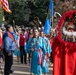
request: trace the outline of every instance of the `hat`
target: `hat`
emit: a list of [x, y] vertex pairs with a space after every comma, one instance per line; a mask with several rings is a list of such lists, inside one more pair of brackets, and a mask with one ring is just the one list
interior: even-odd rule
[[25, 29], [22, 29], [23, 32], [25, 32]]

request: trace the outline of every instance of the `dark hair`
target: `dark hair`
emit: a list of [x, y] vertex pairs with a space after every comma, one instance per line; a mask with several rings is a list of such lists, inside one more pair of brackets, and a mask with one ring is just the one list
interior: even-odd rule
[[12, 28], [12, 25], [7, 25], [6, 27], [6, 31], [8, 31], [11, 26]]
[[35, 30], [39, 31], [39, 29], [35, 27], [33, 29], [33, 33]]
[[25, 29], [22, 29], [23, 32], [25, 32]]

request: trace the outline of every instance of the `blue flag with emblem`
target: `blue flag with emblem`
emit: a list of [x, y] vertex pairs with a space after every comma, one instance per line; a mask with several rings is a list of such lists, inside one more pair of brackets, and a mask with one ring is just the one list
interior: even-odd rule
[[52, 22], [52, 18], [54, 14], [53, 5], [53, 4], [52, 0], [50, 0], [49, 11], [48, 15], [45, 22], [44, 28], [44, 32], [46, 35], [50, 33], [51, 26]]

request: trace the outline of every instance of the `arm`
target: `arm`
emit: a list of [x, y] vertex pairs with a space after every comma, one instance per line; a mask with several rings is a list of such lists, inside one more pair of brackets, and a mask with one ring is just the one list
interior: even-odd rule
[[48, 53], [49, 55], [52, 51], [51, 46], [49, 40], [48, 41]]
[[26, 53], [30, 53], [31, 45], [32, 38], [30, 38], [26, 44]]
[[11, 38], [7, 37], [4, 39], [5, 43], [4, 42], [6, 52], [9, 54], [11, 53], [11, 46], [10, 39]]
[[45, 41], [46, 40], [42, 39], [42, 49], [45, 56], [47, 52], [46, 50], [46, 46]]

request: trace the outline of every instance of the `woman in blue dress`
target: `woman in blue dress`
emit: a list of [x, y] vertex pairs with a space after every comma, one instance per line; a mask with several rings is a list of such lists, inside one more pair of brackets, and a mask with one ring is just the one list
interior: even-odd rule
[[45, 35], [43, 31], [41, 31], [41, 36], [44, 40], [46, 49], [46, 54], [45, 59], [43, 55], [43, 63], [42, 68], [44, 75], [48, 75], [47, 74], [49, 71], [48, 67], [49, 69], [49, 59], [51, 51], [52, 51], [49, 40], [46, 36], [45, 38]]
[[26, 46], [26, 52], [28, 53], [32, 53], [31, 62], [31, 72], [35, 75], [41, 75], [42, 73], [42, 60], [43, 60], [42, 56], [44, 55], [45, 56], [46, 55], [46, 51], [45, 44], [43, 38], [39, 36], [39, 32], [38, 29], [34, 29], [33, 31], [34, 35], [33, 38], [30, 38]]
[[19, 62], [20, 55], [20, 51], [19, 46], [20, 48], [19, 44], [19, 40], [20, 38], [19, 33], [21, 32], [17, 31], [15, 35], [16, 45], [16, 50], [14, 51], [14, 55], [18, 56], [17, 57], [17, 61]]

